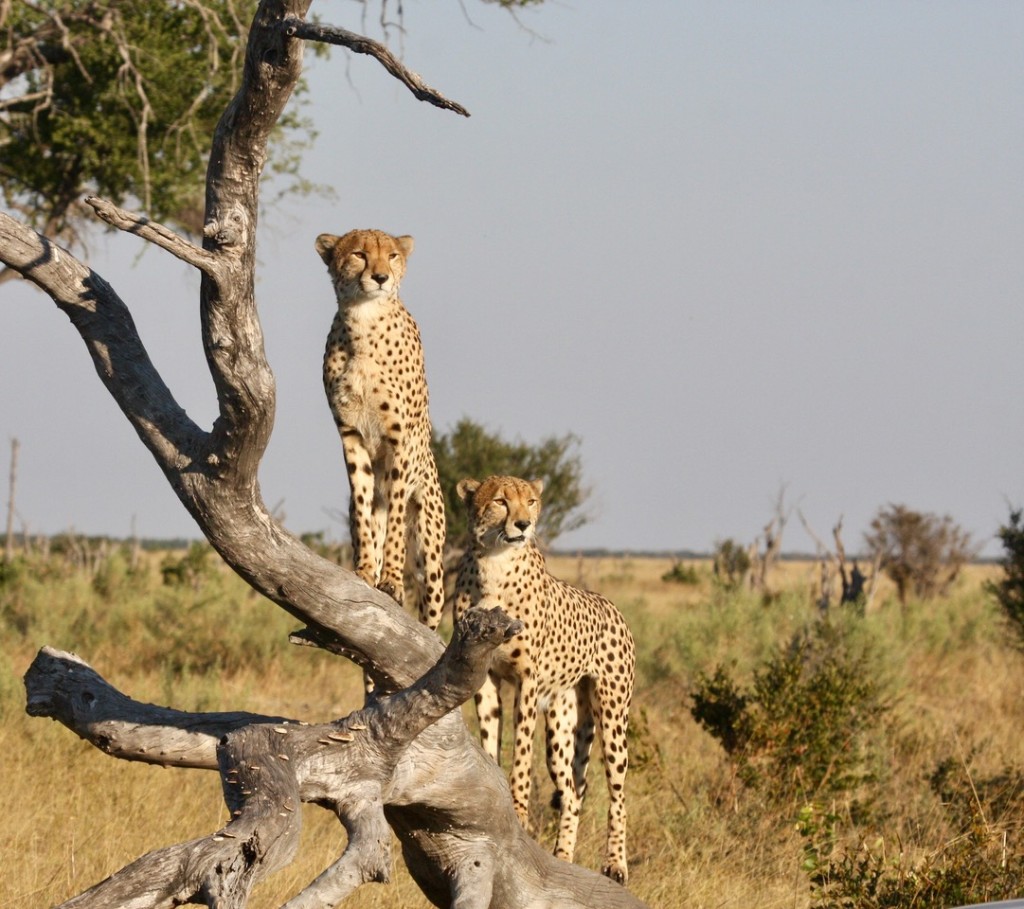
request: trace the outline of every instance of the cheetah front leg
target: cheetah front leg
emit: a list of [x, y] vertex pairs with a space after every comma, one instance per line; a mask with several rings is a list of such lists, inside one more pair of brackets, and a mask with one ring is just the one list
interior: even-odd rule
[[528, 667], [524, 670], [516, 696], [515, 709], [515, 729], [513, 759], [510, 783], [514, 807], [521, 823], [525, 829], [529, 830], [529, 801], [531, 792], [533, 740], [536, 728], [538, 703], [538, 687], [532, 669]]
[[482, 748], [500, 765], [502, 710], [500, 691], [500, 679], [491, 672], [474, 698], [481, 739]]
[[349, 526], [356, 574], [370, 586], [376, 585], [379, 568], [379, 551], [377, 521], [375, 509], [374, 471], [371, 456], [359, 432], [352, 427], [339, 427], [350, 487]]
[[445, 599], [443, 553], [446, 531], [444, 503], [435, 469], [426, 487], [420, 490], [415, 529], [423, 582], [419, 605], [419, 619], [431, 629], [436, 629], [441, 621]]
[[589, 703], [581, 699], [576, 688], [563, 692], [553, 700], [546, 713], [546, 755], [548, 771], [556, 790], [551, 805], [559, 810], [559, 826], [554, 855], [569, 862], [573, 860], [578, 831], [583, 788], [576, 774], [575, 751], [581, 722], [589, 731], [592, 740], [593, 722]]
[[608, 822], [606, 849], [606, 863], [602, 868], [602, 873], [621, 884], [627, 883], [625, 781], [628, 763], [627, 748], [628, 698], [623, 698], [618, 690], [603, 679], [595, 684], [592, 707], [603, 746], [605, 772], [609, 795]]
[[[387, 509], [381, 572], [377, 587], [404, 606], [404, 576], [406, 557], [406, 514], [409, 503], [408, 488], [409, 459], [398, 438], [392, 436], [389, 440], [392, 455], [385, 467], [385, 473]], [[393, 425], [396, 432], [400, 432], [400, 423]]]

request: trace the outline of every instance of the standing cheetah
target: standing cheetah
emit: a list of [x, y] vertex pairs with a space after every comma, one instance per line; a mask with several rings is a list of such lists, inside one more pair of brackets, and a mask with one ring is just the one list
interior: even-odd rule
[[509, 477], [491, 477], [482, 482], [465, 479], [456, 488], [467, 507], [472, 541], [459, 566], [454, 603], [456, 618], [483, 599], [496, 600], [508, 614], [522, 621], [525, 629], [496, 652], [488, 678], [475, 699], [483, 746], [495, 760], [499, 760], [501, 727], [500, 681], [507, 680], [516, 686], [514, 751], [511, 784], [514, 805], [521, 822], [526, 826], [531, 779], [533, 739], [539, 712], [545, 714], [547, 768], [556, 790], [553, 802], [561, 810], [555, 855], [572, 861], [591, 746], [596, 728], [601, 738], [610, 805], [604, 874], [620, 882], [626, 882], [624, 781], [627, 767], [626, 729], [635, 671], [634, 640], [620, 612], [607, 599], [560, 582], [547, 572], [544, 559], [534, 541], [543, 484]]
[[336, 292], [338, 308], [327, 340], [323, 368], [324, 387], [342, 442], [351, 490], [350, 525], [356, 573], [403, 604], [407, 556], [420, 583], [419, 616], [432, 629], [439, 625], [444, 603], [442, 551], [445, 537], [445, 511], [436, 466], [430, 446], [431, 434], [423, 354], [418, 327], [397, 294], [413, 244], [412, 236], [393, 237], [379, 230], [353, 230], [340, 237], [324, 233], [317, 238], [315, 248], [326, 264]]

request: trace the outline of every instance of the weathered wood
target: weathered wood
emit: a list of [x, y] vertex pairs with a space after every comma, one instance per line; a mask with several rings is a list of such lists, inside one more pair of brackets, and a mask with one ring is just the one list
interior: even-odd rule
[[337, 724], [311, 726], [243, 713], [194, 715], [138, 703], [115, 691], [77, 658], [45, 650], [28, 676], [30, 713], [52, 716], [114, 757], [219, 770], [234, 817], [224, 829], [201, 839], [152, 852], [64, 905], [82, 908], [176, 906], [188, 898], [213, 907], [245, 907], [252, 884], [290, 858], [297, 844], [299, 813], [288, 809], [301, 799], [331, 806], [351, 833], [346, 853], [288, 906], [306, 909], [334, 904], [365, 880], [380, 880], [386, 873], [387, 825], [396, 832], [412, 877], [435, 905], [463, 909], [524, 909], [543, 906], [631, 909], [643, 905], [620, 886], [594, 873], [555, 859], [528, 837], [516, 819], [504, 774], [477, 746], [453, 705], [473, 691], [490, 640], [460, 632], [449, 648], [387, 597], [305, 547], [272, 518], [261, 497], [256, 473], [273, 426], [276, 397], [255, 302], [255, 246], [259, 175], [266, 158], [266, 142], [300, 74], [302, 46], [293, 24], [304, 17], [310, 0], [262, 0], [250, 31], [244, 77], [215, 134], [208, 175], [203, 251], [175, 240], [168, 230], [94, 200], [91, 204], [113, 224], [131, 231], [201, 268], [200, 312], [202, 340], [220, 406], [211, 430], [198, 427], [178, 404], [148, 357], [126, 306], [106, 281], [51, 241], [0, 213], [0, 262], [34, 282], [50, 296], [79, 332], [102, 380], [211, 544], [251, 586], [307, 625], [306, 638], [351, 657], [372, 675], [381, 699]]
[[480, 749], [465, 744], [465, 727], [456, 708], [476, 691], [486, 672], [492, 650], [522, 627], [498, 610], [475, 609], [468, 612], [439, 662], [411, 687], [375, 701], [335, 723], [310, 725], [282, 718], [240, 713], [193, 714], [137, 702], [116, 690], [77, 656], [44, 647], [25, 676], [29, 713], [54, 718], [108, 753], [127, 759], [219, 770], [231, 821], [212, 835], [151, 852], [64, 905], [70, 909], [173, 906], [187, 899], [218, 907], [244, 907], [253, 884], [291, 860], [298, 846], [301, 800], [331, 808], [346, 827], [349, 841], [343, 856], [286, 905], [290, 909], [333, 906], [365, 881], [385, 881], [390, 863], [388, 821], [408, 838], [402, 848], [414, 876], [437, 906], [527, 907], [555, 886], [559, 906], [636, 907], [642, 905], [612, 881], [552, 858], [527, 836], [516, 820], [504, 777]]

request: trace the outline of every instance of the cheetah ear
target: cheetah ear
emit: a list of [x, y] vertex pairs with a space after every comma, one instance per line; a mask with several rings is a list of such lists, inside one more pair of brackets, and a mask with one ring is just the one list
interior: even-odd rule
[[396, 242], [406, 258], [412, 253], [414, 246], [414, 238], [409, 235], [403, 235], [395, 238]]
[[476, 492], [480, 487], [481, 483], [474, 479], [468, 477], [457, 482], [456, 491], [459, 498], [467, 505], [471, 504], [472, 499]]
[[340, 239], [340, 237], [326, 233], [322, 233], [317, 237], [314, 245], [317, 252], [326, 264], [330, 265], [335, 247]]
[[539, 499], [542, 494], [544, 487], [544, 481], [538, 478], [528, 482], [536, 494]]

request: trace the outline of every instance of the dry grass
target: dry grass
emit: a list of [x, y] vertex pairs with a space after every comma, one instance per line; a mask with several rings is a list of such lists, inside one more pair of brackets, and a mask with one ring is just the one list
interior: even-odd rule
[[[286, 644], [294, 620], [253, 596], [231, 575], [216, 571], [195, 590], [164, 588], [154, 562], [142, 579], [118, 576], [98, 594], [86, 579], [68, 576], [0, 587], [0, 631], [6, 640], [0, 662], [0, 775], [10, 792], [0, 836], [0, 905], [14, 909], [54, 905], [96, 882], [149, 849], [207, 833], [221, 824], [224, 816], [216, 774], [155, 768], [111, 760], [54, 723], [26, 718], [20, 679], [38, 647], [46, 643], [77, 650], [115, 684], [135, 697], [192, 709], [247, 709], [315, 720], [344, 714], [360, 701], [360, 675], [338, 659]], [[697, 674], [725, 662], [746, 673], [813, 616], [813, 565], [785, 563], [773, 581], [783, 594], [768, 607], [749, 594], [725, 595], [713, 585], [708, 564], [696, 564], [699, 585], [664, 583], [669, 560], [639, 558], [561, 559], [550, 561], [555, 574], [609, 595], [625, 613], [638, 640], [640, 678], [635, 700], [629, 801], [631, 889], [654, 907], [810, 906], [810, 893], [792, 816], [765, 809], [739, 786], [720, 746], [689, 715], [689, 697]], [[923, 854], [953, 836], [924, 780], [942, 758], [959, 757], [979, 777], [1024, 764], [1021, 658], [980, 585], [996, 569], [973, 566], [948, 600], [899, 609], [884, 591], [864, 624], [874, 642], [893, 706], [885, 733], [889, 765], [879, 793], [887, 809], [845, 831], [851, 842], [869, 833]], [[336, 857], [344, 839], [339, 825], [322, 810], [307, 807], [301, 858], [256, 891], [255, 909], [278, 906]], [[360, 909], [428, 906], [402, 869], [396, 849], [395, 884], [367, 886], [344, 905]], [[595, 766], [582, 824], [578, 862], [597, 868], [604, 836], [605, 792]], [[545, 807], [550, 788], [538, 773], [534, 818], [542, 840], [552, 841], [554, 813]], [[220, 641], [224, 650], [217, 664], [203, 666], [200, 656]], [[183, 651], [193, 654], [184, 665], [171, 657]]]

